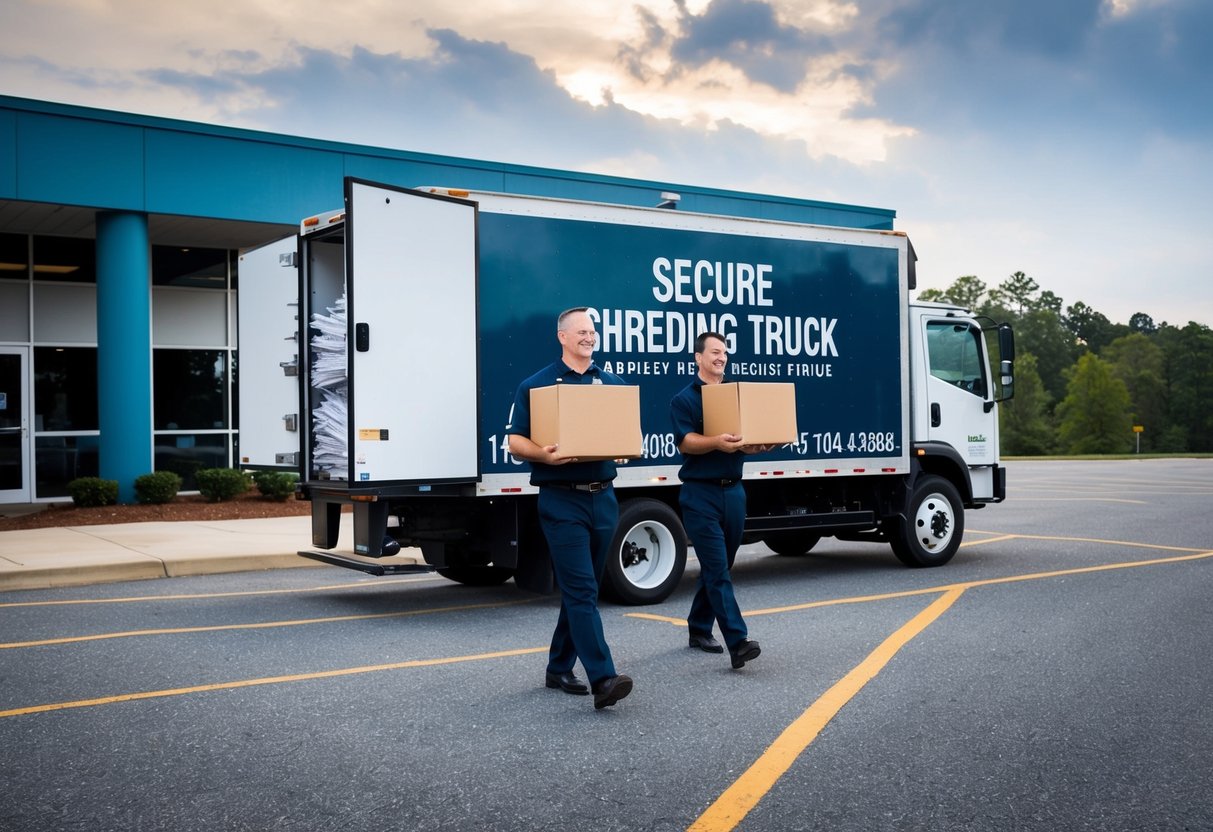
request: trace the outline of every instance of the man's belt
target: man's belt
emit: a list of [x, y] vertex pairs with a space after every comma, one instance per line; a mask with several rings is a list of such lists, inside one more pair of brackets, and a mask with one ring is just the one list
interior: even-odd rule
[[542, 482], [538, 484], [540, 488], [549, 487], [565, 490], [570, 490], [583, 491], [591, 493], [597, 493], [605, 490], [611, 486], [611, 480], [606, 481], [588, 482]]
[[723, 487], [730, 487], [742, 481], [740, 478], [724, 479], [708, 479], [694, 478], [686, 481], [688, 481]]

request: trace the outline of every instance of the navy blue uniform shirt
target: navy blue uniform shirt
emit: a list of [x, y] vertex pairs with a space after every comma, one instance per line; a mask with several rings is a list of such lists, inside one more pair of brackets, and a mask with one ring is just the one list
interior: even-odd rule
[[[532, 389], [561, 384], [607, 384], [622, 385], [626, 383], [622, 378], [599, 368], [593, 361], [583, 374], [571, 369], [562, 359], [542, 369], [522, 382], [517, 390], [509, 421], [505, 429], [507, 434], [516, 434], [530, 438], [531, 428], [530, 393]], [[568, 482], [581, 483], [613, 480], [616, 476], [617, 466], [612, 460], [567, 463], [559, 466], [532, 462], [530, 484], [537, 486], [553, 482]]]
[[[714, 450], [704, 454], [682, 454], [683, 464], [680, 470], [680, 477], [683, 481], [700, 480], [741, 479], [745, 454], [739, 451], [734, 453]], [[680, 446], [684, 438], [690, 433], [703, 434], [704, 416], [702, 397], [703, 380], [697, 375], [692, 382], [675, 396], [671, 402], [671, 415], [675, 436], [675, 444]]]

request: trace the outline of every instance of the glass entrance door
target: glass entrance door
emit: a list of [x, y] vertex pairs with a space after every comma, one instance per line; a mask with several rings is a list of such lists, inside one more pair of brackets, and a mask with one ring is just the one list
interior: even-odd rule
[[30, 502], [30, 458], [28, 388], [28, 347], [0, 347], [0, 503]]

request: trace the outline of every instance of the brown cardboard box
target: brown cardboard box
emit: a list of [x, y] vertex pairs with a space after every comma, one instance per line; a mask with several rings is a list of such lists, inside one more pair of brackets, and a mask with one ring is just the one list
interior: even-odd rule
[[559, 384], [531, 390], [531, 440], [542, 446], [559, 445], [557, 457], [585, 460], [640, 458], [642, 450], [642, 436], [640, 424], [639, 387], [634, 385]]
[[712, 436], [723, 433], [739, 434], [747, 444], [787, 444], [797, 440], [795, 385], [791, 383], [734, 382], [703, 386], [704, 424], [704, 435]]

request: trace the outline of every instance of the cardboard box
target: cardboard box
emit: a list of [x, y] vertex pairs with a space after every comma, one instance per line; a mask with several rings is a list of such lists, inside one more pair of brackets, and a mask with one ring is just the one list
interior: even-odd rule
[[795, 385], [791, 383], [734, 382], [702, 386], [704, 412], [704, 435], [711, 436], [723, 433], [741, 435], [747, 444], [786, 444], [796, 441], [798, 436], [796, 416]]
[[642, 452], [642, 436], [640, 422], [639, 387], [634, 385], [558, 384], [530, 390], [531, 440], [542, 446], [559, 445], [557, 457], [590, 461], [606, 459], [639, 458]]

